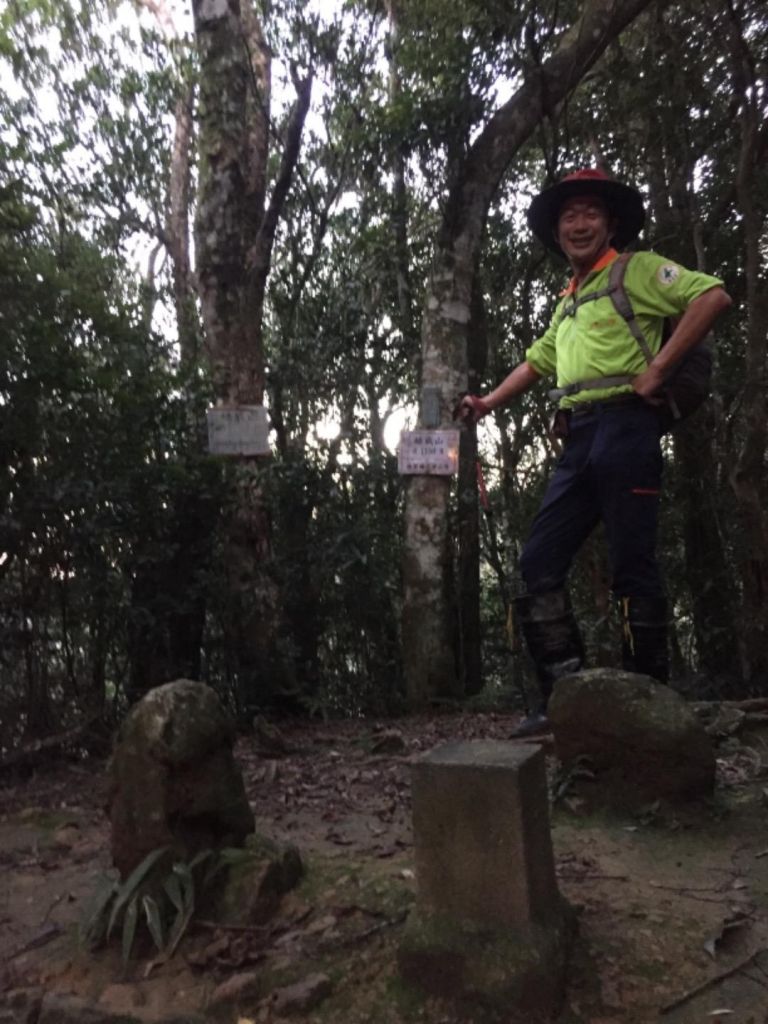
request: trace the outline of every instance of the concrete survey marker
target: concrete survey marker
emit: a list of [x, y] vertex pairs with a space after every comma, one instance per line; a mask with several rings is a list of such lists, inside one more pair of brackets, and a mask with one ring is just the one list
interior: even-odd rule
[[399, 965], [404, 981], [428, 995], [444, 998], [493, 1019], [534, 1021], [554, 1014], [563, 998], [566, 957], [570, 931], [570, 914], [558, 891], [551, 840], [544, 754], [540, 747], [500, 742], [474, 741], [444, 745], [428, 754], [413, 766], [413, 816], [417, 885], [417, 906], [409, 921], [399, 951]]

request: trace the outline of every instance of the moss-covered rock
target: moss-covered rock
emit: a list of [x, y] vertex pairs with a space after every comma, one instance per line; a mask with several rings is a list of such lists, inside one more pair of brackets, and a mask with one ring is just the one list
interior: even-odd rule
[[110, 769], [109, 811], [112, 824], [112, 851], [115, 865], [124, 877], [154, 849], [167, 846], [175, 860], [189, 861], [199, 850], [241, 845], [254, 826], [254, 818], [247, 799], [242, 776], [233, 758], [234, 726], [213, 690], [202, 683], [179, 679], [150, 691], [130, 712], [118, 733]]
[[241, 924], [262, 924], [270, 919], [278, 910], [283, 896], [298, 885], [304, 875], [304, 867], [299, 850], [293, 845], [279, 845], [263, 837], [254, 835], [250, 837], [245, 848], [231, 864], [218, 902], [217, 917], [225, 922]]
[[594, 669], [563, 678], [556, 685], [549, 707], [558, 758], [567, 765], [581, 758], [587, 758], [596, 773], [596, 786], [613, 802], [628, 803], [658, 799], [675, 801], [712, 794], [715, 776], [715, 758], [712, 742], [690, 707], [676, 692], [646, 676], [610, 669]]

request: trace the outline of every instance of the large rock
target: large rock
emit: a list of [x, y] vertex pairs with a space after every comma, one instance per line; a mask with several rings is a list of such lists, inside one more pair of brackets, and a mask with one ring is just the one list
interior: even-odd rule
[[219, 915], [227, 924], [252, 925], [263, 925], [272, 918], [279, 908], [283, 897], [298, 885], [304, 873], [304, 866], [298, 849], [293, 845], [280, 846], [262, 837], [253, 837], [248, 841], [247, 849], [251, 856], [242, 858], [231, 865], [219, 902]]
[[130, 712], [118, 733], [111, 765], [109, 811], [112, 824], [112, 851], [114, 863], [123, 878], [154, 849], [169, 846], [175, 859], [188, 861], [198, 850], [241, 845], [254, 826], [254, 818], [246, 796], [242, 776], [233, 758], [234, 726], [214, 691], [202, 683], [179, 679], [151, 690]]
[[563, 678], [556, 685], [548, 710], [553, 729], [556, 751], [561, 761], [567, 765], [585, 757], [598, 774], [598, 781], [607, 784], [611, 796], [622, 801], [664, 799], [673, 801], [711, 794], [715, 777], [715, 757], [711, 740], [687, 703], [674, 691], [646, 676], [610, 669], [594, 669]]

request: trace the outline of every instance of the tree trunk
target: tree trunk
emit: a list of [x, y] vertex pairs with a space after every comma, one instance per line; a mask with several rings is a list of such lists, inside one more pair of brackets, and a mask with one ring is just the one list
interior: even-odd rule
[[[269, 202], [265, 196], [269, 153], [270, 55], [257, 17], [248, 0], [194, 0], [195, 29], [200, 62], [199, 135], [199, 195], [196, 225], [197, 278], [208, 358], [211, 366], [217, 403], [223, 406], [261, 405], [264, 393], [263, 311], [274, 237], [297, 162], [303, 126], [310, 103], [312, 76], [296, 79], [297, 99], [286, 127], [283, 152]], [[225, 531], [224, 552], [227, 598], [223, 615], [228, 646], [243, 709], [258, 706], [270, 692], [282, 689], [290, 678], [290, 670], [279, 641], [280, 597], [271, 562], [270, 514], [262, 488], [260, 459], [242, 457], [239, 461], [233, 507]]]
[[[477, 431], [473, 429], [463, 431], [460, 441], [457, 513], [458, 519], [458, 568], [457, 577], [458, 635], [461, 646], [459, 664], [461, 692], [466, 695], [478, 694], [483, 686], [480, 603], [480, 518], [476, 466], [478, 454]], [[468, 387], [471, 392], [477, 392], [486, 367], [487, 357], [487, 328], [480, 279], [476, 276], [472, 317], [475, 327], [468, 341]]]
[[174, 307], [181, 360], [181, 388], [187, 388], [187, 415], [189, 430], [186, 446], [178, 453], [181, 472], [196, 490], [178, 486], [173, 492], [173, 508], [165, 524], [157, 521], [152, 525], [160, 531], [151, 547], [152, 556], [141, 550], [132, 574], [128, 653], [129, 661], [127, 693], [131, 703], [141, 698], [150, 688], [177, 677], [200, 679], [202, 647], [206, 613], [206, 592], [201, 581], [209, 569], [217, 515], [200, 461], [205, 433], [205, 416], [198, 389], [193, 383], [200, 358], [200, 331], [190, 259], [191, 154], [193, 139], [193, 91], [190, 85], [176, 103], [166, 223], [160, 235], [170, 257]]
[[[418, 359], [418, 335], [416, 327], [408, 245], [408, 199], [406, 181], [406, 153], [403, 141], [399, 139], [395, 142], [390, 155], [391, 170], [393, 178], [391, 223], [394, 237], [393, 241], [398, 307], [398, 326], [403, 338], [405, 352]], [[398, 11], [394, 0], [387, 0], [387, 11], [389, 19], [389, 104], [395, 106], [400, 99], [402, 90], [397, 61], [397, 53], [399, 38]]]
[[176, 102], [174, 137], [170, 171], [169, 200], [169, 210], [166, 227], [165, 239], [171, 260], [174, 304], [182, 366], [188, 373], [197, 367], [199, 352], [199, 321], [197, 313], [190, 261], [190, 228], [189, 224], [191, 181], [191, 150], [193, 139], [193, 89], [189, 85]]
[[[733, 637], [737, 634], [735, 589], [720, 523], [716, 490], [713, 480], [717, 459], [714, 448], [718, 411], [713, 402], [690, 422], [681, 425], [674, 434], [674, 505], [682, 517], [684, 545], [685, 577], [689, 589], [697, 671], [718, 687], [733, 676], [734, 662], [732, 650]], [[659, 249], [666, 255], [706, 273], [705, 256], [700, 239], [702, 232], [694, 191], [694, 170], [697, 155], [692, 152], [689, 137], [681, 128], [684, 112], [672, 106], [667, 118], [651, 117], [645, 150], [655, 231]], [[675, 38], [663, 39], [664, 24], [655, 21], [648, 41], [651, 48], [656, 41], [669, 52], [675, 45]], [[673, 95], [685, 98], [683, 79], [672, 85]]]
[[758, 185], [761, 168], [761, 129], [765, 116], [761, 103], [762, 89], [755, 70], [756, 62], [750, 51], [738, 14], [731, 4], [726, 3], [726, 23], [730, 45], [734, 91], [740, 102], [741, 147], [736, 178], [737, 205], [742, 218], [747, 316], [746, 327], [745, 382], [742, 403], [742, 442], [730, 479], [737, 503], [738, 518], [743, 530], [741, 539], [743, 600], [742, 629], [743, 644], [742, 673], [749, 691], [763, 689], [768, 675], [768, 513], [766, 509], [765, 463], [768, 438], [767, 356], [768, 352], [768, 297], [765, 280], [761, 280], [761, 240], [767, 212], [757, 204]]
[[[456, 397], [468, 387], [467, 343], [475, 275], [488, 208], [504, 172], [543, 116], [571, 93], [611, 42], [647, 5], [651, 0], [586, 0], [581, 19], [563, 37], [555, 53], [531, 75], [509, 101], [496, 112], [471, 147], [461, 173], [448, 198], [437, 243], [435, 262], [427, 285], [422, 328], [422, 385], [439, 389], [442, 424], [449, 427]], [[408, 483], [405, 532], [403, 637], [406, 684], [411, 706], [424, 705], [435, 695], [458, 691], [449, 574], [452, 562], [447, 513], [451, 482], [442, 477], [415, 477]]]

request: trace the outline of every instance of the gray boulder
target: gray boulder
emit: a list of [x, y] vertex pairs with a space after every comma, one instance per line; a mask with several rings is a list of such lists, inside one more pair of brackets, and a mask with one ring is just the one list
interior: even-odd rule
[[109, 814], [112, 826], [112, 858], [123, 879], [154, 849], [169, 846], [174, 859], [188, 861], [198, 850], [241, 845], [254, 828], [254, 818], [246, 796], [242, 775], [233, 758], [234, 726], [214, 691], [203, 683], [179, 679], [151, 690], [130, 712], [119, 731], [110, 768]]
[[564, 678], [557, 683], [548, 709], [558, 756], [566, 766], [584, 757], [596, 771], [598, 782], [602, 782], [620, 802], [662, 799], [673, 802], [711, 794], [715, 778], [715, 756], [711, 740], [689, 706], [676, 692], [646, 676], [605, 668], [589, 670]]

